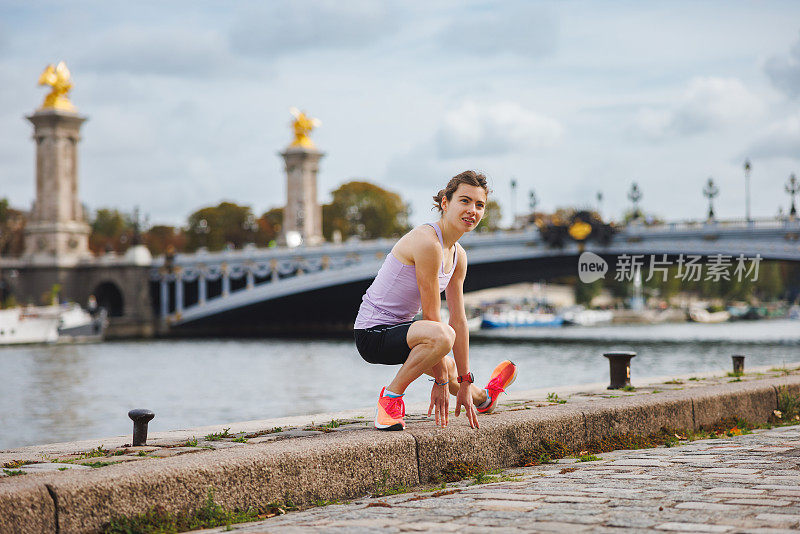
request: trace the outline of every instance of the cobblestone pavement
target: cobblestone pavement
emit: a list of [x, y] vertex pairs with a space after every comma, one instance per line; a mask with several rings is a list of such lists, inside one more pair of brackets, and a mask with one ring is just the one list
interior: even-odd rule
[[[449, 485], [443, 491], [406, 493], [385, 497], [366, 497], [344, 504], [330, 505], [287, 514], [263, 521], [232, 526], [233, 531], [246, 533], [297, 532], [417, 532], [421, 531], [490, 533], [527, 532], [651, 532], [655, 531], [741, 533], [768, 533], [797, 532], [800, 528], [800, 427], [783, 427], [730, 438], [698, 441], [674, 447], [609, 453], [600, 455], [600, 461], [578, 463], [573, 459], [564, 459], [555, 464], [508, 470], [503, 473], [516, 479], [480, 485], [467, 481]], [[225, 529], [214, 529], [202, 532], [221, 532]]]

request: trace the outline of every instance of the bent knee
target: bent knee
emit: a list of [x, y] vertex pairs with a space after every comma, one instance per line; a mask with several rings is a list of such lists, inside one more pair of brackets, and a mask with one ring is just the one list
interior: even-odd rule
[[455, 342], [456, 335], [454, 329], [448, 325], [440, 323], [434, 338], [435, 345], [436, 344], [444, 354], [449, 353], [452, 349]]

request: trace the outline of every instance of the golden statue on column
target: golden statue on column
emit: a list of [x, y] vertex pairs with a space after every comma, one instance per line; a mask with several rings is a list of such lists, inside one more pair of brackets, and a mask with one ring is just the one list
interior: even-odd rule
[[292, 123], [294, 134], [294, 139], [289, 148], [296, 147], [305, 148], [315, 150], [316, 148], [309, 135], [313, 129], [321, 126], [321, 120], [310, 117], [293, 106], [289, 112], [296, 118]]
[[40, 110], [51, 109], [56, 109], [71, 112], [76, 112], [77, 110], [67, 97], [67, 93], [72, 89], [71, 75], [64, 62], [62, 61], [55, 66], [52, 64], [48, 65], [39, 77], [38, 85], [46, 85], [52, 88], [51, 92], [46, 96]]

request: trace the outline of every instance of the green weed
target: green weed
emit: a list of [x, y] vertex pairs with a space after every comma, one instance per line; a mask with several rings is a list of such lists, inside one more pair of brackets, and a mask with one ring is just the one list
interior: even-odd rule
[[106, 449], [104, 449], [102, 445], [98, 446], [98, 447], [80, 455], [79, 459], [83, 459], [88, 458], [105, 456], [109, 455], [109, 451]]
[[264, 430], [244, 435], [243, 437], [249, 439], [259, 437], [266, 435], [275, 433], [279, 433], [283, 431], [283, 427], [273, 427], [272, 429]]
[[107, 462], [99, 461], [97, 462], [83, 463], [83, 465], [93, 468], [97, 468], [104, 467], [110, 465], [111, 465], [116, 462]]
[[664, 384], [673, 384], [678, 385], [683, 384], [685, 383], [681, 380], [677, 379], [674, 379], [664, 382]]
[[597, 457], [596, 455], [587, 453], [579, 456], [577, 458], [579, 462], [599, 461], [601, 458]]
[[185, 447], [197, 447], [198, 443], [198, 441], [196, 437], [192, 437], [191, 439], [187, 440], [185, 444], [182, 445]]
[[162, 506], [156, 506], [146, 513], [131, 517], [114, 517], [109, 524], [105, 525], [103, 532], [110, 534], [161, 534], [172, 533], [223, 526], [266, 518], [285, 513], [286, 509], [270, 504], [260, 509], [251, 508], [243, 511], [239, 510], [228, 511], [218, 504], [214, 502], [213, 491], [209, 490], [206, 499], [200, 507], [189, 513], [174, 514], [169, 512]]
[[630, 392], [636, 391], [636, 388], [633, 386], [629, 384], [619, 388], [623, 391]]
[[244, 437], [238, 437], [231, 440], [234, 442], [243, 443], [247, 443], [248, 439]]
[[231, 436], [229, 433], [230, 427], [224, 428], [222, 432], [213, 433], [205, 436], [205, 440], [210, 441], [219, 441], [223, 439]]
[[24, 475], [25, 473], [24, 471], [20, 470], [15, 470], [3, 469], [3, 472], [8, 476], [15, 476]]
[[779, 420], [784, 423], [796, 422], [798, 417], [800, 416], [800, 397], [794, 395], [784, 386], [778, 390], [778, 408], [774, 414], [774, 419]]
[[472, 478], [486, 471], [484, 466], [480, 463], [465, 461], [450, 461], [442, 471], [442, 476], [446, 482], [454, 482], [465, 479]]
[[36, 463], [35, 461], [29, 460], [15, 460], [4, 463], [2, 466], [4, 468], [12, 469], [26, 465]]
[[405, 493], [410, 492], [409, 488], [402, 484], [398, 484], [390, 486], [388, 482], [389, 478], [389, 471], [385, 468], [381, 473], [380, 477], [375, 480], [375, 490], [371, 497], [380, 497]]
[[563, 404], [567, 402], [565, 399], [561, 399], [555, 392], [552, 392], [547, 395], [547, 401], [550, 402], [559, 404]]

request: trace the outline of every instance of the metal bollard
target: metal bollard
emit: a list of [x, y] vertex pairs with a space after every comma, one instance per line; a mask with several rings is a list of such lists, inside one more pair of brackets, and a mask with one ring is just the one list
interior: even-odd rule
[[134, 426], [132, 446], [142, 446], [146, 445], [148, 422], [153, 419], [155, 415], [152, 411], [145, 409], [135, 409], [128, 412], [129, 418], [133, 420]]
[[733, 372], [735, 376], [740, 376], [744, 374], [744, 363], [745, 355], [732, 355], [733, 367]]
[[603, 353], [603, 355], [609, 359], [610, 367], [610, 386], [606, 389], [620, 389], [631, 385], [630, 382], [631, 373], [630, 368], [630, 359], [636, 356], [636, 352], [624, 351]]

